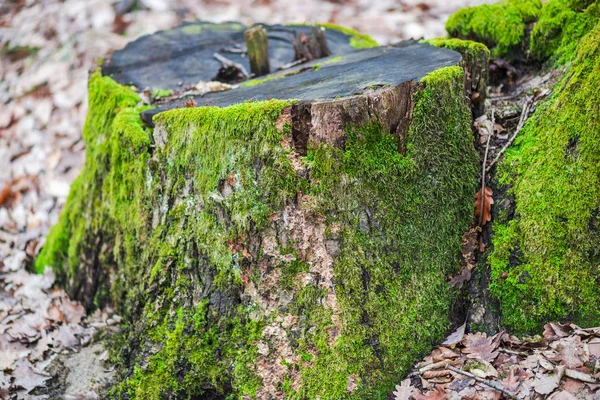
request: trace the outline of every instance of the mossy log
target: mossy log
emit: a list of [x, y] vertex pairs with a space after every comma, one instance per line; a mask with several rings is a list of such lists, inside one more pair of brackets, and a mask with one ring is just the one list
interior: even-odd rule
[[[194, 97], [197, 107], [180, 107], [187, 99], [172, 100], [155, 108], [141, 103], [140, 97], [128, 84], [155, 89], [174, 89], [180, 83], [212, 78], [218, 65], [192, 70], [175, 65], [189, 65], [185, 50], [154, 58], [155, 53], [138, 52], [143, 44], [161, 43], [156, 53], [188, 42], [211, 48], [198, 38], [221, 35], [228, 26], [187, 25], [138, 40], [116, 54], [89, 81], [89, 111], [83, 134], [87, 144], [85, 166], [74, 184], [59, 223], [53, 228], [37, 261], [37, 268], [52, 264], [73, 295], [90, 307], [111, 301], [129, 322], [115, 355], [121, 371], [115, 396], [133, 398], [385, 399], [404, 372], [447, 331], [455, 294], [446, 281], [455, 270], [462, 235], [472, 219], [472, 201], [479, 162], [473, 143], [464, 59], [453, 50], [413, 42], [356, 51], [347, 45], [359, 35], [325, 27], [332, 56], [233, 89]], [[293, 54], [292, 43], [276, 52]], [[335, 45], [335, 37], [345, 38], [346, 44]], [[274, 56], [270, 65], [286, 62]]]

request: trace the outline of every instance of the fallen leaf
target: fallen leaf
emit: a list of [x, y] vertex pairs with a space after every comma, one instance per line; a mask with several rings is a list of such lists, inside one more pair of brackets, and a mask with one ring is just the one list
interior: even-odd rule
[[440, 346], [440, 347], [434, 350], [433, 349], [432, 356], [433, 362], [437, 362], [442, 361], [448, 359], [452, 359], [460, 356], [459, 355], [459, 354], [443, 346]]
[[569, 336], [572, 330], [569, 324], [563, 325], [557, 324], [552, 322], [545, 325], [543, 334], [544, 338], [550, 340], [554, 340], [565, 337]]
[[468, 358], [482, 360], [482, 361], [491, 362], [498, 356], [498, 351], [496, 351], [498, 344], [493, 337], [489, 337], [484, 333], [479, 333], [469, 334], [464, 337], [463, 342], [465, 348], [461, 351], [466, 354]]
[[465, 368], [474, 375], [484, 379], [489, 378], [498, 378], [499, 375], [497, 370], [493, 366], [492, 364], [486, 361], [478, 360], [470, 360], [465, 364]]
[[564, 374], [565, 368], [564, 366], [560, 366], [556, 368], [555, 373], [542, 374], [544, 373], [538, 373], [534, 382], [533, 386], [536, 392], [542, 395], [547, 395], [553, 392], [559, 385], [562, 378]]
[[69, 323], [78, 324], [81, 320], [85, 314], [85, 309], [82, 305], [77, 302], [73, 302], [65, 296], [62, 300], [61, 306], [66, 322]]
[[479, 190], [475, 195], [475, 216], [481, 221], [480, 225], [483, 226], [491, 220], [491, 206], [494, 202], [493, 197], [492, 198], [493, 193], [492, 189], [486, 186]]
[[598, 359], [600, 359], [600, 342], [595, 342], [593, 343], [589, 342], [588, 345], [589, 351], [592, 356]]
[[1, 206], [8, 200], [10, 193], [10, 186], [8, 182], [6, 181], [5, 181], [2, 186], [2, 188], [0, 191], [0, 206]]
[[451, 278], [449, 284], [451, 287], [455, 287], [462, 288], [463, 284], [471, 280], [471, 272], [473, 268], [473, 265], [468, 265], [464, 266], [461, 271], [461, 273]]
[[394, 397], [394, 400], [408, 400], [415, 390], [416, 389], [412, 386], [409, 378], [403, 380], [400, 385], [396, 385], [395, 388], [396, 389], [393, 393]]
[[565, 376], [574, 379], [587, 383], [596, 384], [600, 383], [600, 382], [595, 379], [590, 375], [582, 372], [570, 369], [566, 369], [565, 372]]
[[464, 336], [467, 321], [465, 321], [465, 323], [459, 327], [456, 331], [449, 335], [446, 339], [442, 344], [444, 345], [453, 347], [460, 342], [461, 342]]
[[551, 344], [551, 348], [557, 351], [557, 355], [553, 357], [547, 356], [548, 359], [552, 361], [559, 361], [568, 368], [574, 369], [583, 366], [586, 356], [581, 345], [581, 339], [577, 336], [566, 338]]
[[19, 360], [17, 367], [13, 372], [11, 376], [15, 379], [14, 386], [24, 389], [27, 393], [38, 387], [45, 387], [45, 382], [52, 377], [48, 375], [35, 370], [29, 361], [25, 360]]
[[574, 395], [580, 392], [584, 386], [584, 383], [578, 380], [567, 377], [563, 385], [563, 389]]
[[434, 390], [428, 392], [424, 394], [420, 393], [417, 393], [417, 394], [413, 396], [416, 400], [444, 400], [448, 399], [448, 395], [444, 389], [442, 385], [436, 385]]
[[567, 391], [563, 390], [563, 391], [553, 393], [548, 399], [551, 400], [574, 400], [577, 398]]
[[491, 390], [483, 390], [485, 391], [480, 391], [476, 393], [476, 395], [475, 400], [499, 400], [501, 397], [501, 393], [497, 391]]
[[516, 372], [517, 367], [512, 367], [509, 372], [505, 378], [502, 382], [502, 386], [507, 390], [511, 392], [517, 392], [518, 388], [519, 388], [520, 384], [519, 374], [514, 373]]

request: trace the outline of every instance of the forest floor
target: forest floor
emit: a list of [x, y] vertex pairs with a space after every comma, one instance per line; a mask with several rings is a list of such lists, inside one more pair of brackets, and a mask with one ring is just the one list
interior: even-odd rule
[[[80, 135], [86, 114], [87, 79], [89, 70], [95, 67], [98, 58], [142, 35], [174, 26], [183, 21], [197, 19], [215, 21], [237, 20], [246, 23], [331, 22], [362, 30], [383, 44], [409, 38], [445, 36], [444, 21], [457, 8], [484, 2], [480, 0], [449, 1], [437, 0], [374, 1], [368, 0], [306, 1], [260, 0], [245, 2], [240, 0], [178, 1], [140, 0], [134, 11], [126, 12], [136, 1], [88, 0], [44, 1], [10, 0], [0, 3], [0, 398], [101, 398], [113, 378], [113, 368], [105, 363], [107, 353], [102, 344], [103, 338], [118, 328], [121, 319], [109, 308], [87, 315], [81, 305], [71, 300], [62, 289], [54, 285], [55, 276], [49, 268], [43, 275], [30, 274], [29, 268], [66, 201], [70, 185], [83, 165], [85, 145]], [[448, 369], [448, 365], [458, 367], [476, 358], [484, 367], [470, 369], [473, 374], [483, 374], [484, 379], [501, 381], [507, 390], [524, 395], [526, 390], [541, 396], [538, 387], [551, 388], [562, 400], [572, 393], [590, 395], [599, 386], [592, 381], [600, 377], [582, 376], [584, 368], [599, 357], [599, 331], [549, 325], [541, 338], [526, 342], [501, 334], [492, 338], [466, 334], [454, 350], [442, 347], [432, 353], [398, 389], [396, 399], [413, 398], [499, 398], [499, 390], [490, 390]], [[442, 361], [435, 369], [430, 365]]]

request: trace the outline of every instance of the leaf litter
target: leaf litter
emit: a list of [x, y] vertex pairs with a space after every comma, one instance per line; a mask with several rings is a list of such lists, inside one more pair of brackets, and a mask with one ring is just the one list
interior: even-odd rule
[[480, 332], [464, 334], [465, 324], [447, 337], [445, 342], [415, 366], [412, 373], [400, 384], [392, 394], [394, 400], [446, 399], [497, 399], [506, 398], [529, 399], [585, 399], [596, 400], [600, 398], [600, 356], [595, 345], [600, 344], [600, 327], [584, 329], [574, 324], [548, 323], [545, 327], [543, 335], [519, 338], [502, 331], [492, 336]]

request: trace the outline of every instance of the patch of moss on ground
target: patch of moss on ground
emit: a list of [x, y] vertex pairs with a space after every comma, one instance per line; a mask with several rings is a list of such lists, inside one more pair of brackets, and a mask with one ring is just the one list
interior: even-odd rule
[[357, 49], [375, 47], [380, 46], [371, 36], [362, 33], [354, 29], [331, 23], [319, 23], [317, 24], [291, 24], [288, 26], [314, 26], [321, 27], [338, 31], [350, 36], [351, 36], [349, 43], [352, 47]]
[[505, 0], [497, 3], [464, 8], [451, 15], [446, 24], [446, 29], [452, 37], [473, 40], [486, 44], [490, 50], [493, 57], [505, 57], [516, 51], [522, 49], [523, 43], [526, 38], [526, 26], [538, 19], [542, 6], [541, 0]]
[[581, 0], [577, 1], [571, 0], [551, 0], [543, 4], [541, 16], [531, 32], [531, 54], [539, 60], [544, 61], [550, 59], [551, 63], [561, 65], [571, 61], [580, 39], [594, 27], [600, 19], [600, 1]]
[[[499, 168], [500, 183], [510, 187], [509, 195], [514, 196], [516, 210], [514, 219], [498, 221], [494, 225], [493, 251], [489, 258], [492, 270], [491, 292], [500, 300], [502, 311], [502, 323], [520, 333], [538, 331], [546, 321], [567, 319], [583, 326], [593, 326], [600, 323], [600, 222], [600, 123], [598, 117], [600, 111], [600, 23], [579, 43], [574, 60], [564, 77], [556, 86], [556, 93], [541, 106], [527, 123]], [[503, 272], [509, 273], [507, 279], [500, 278]]]
[[[123, 347], [111, 357], [120, 364], [119, 385], [114, 389], [113, 396], [148, 399], [208, 396], [255, 397], [261, 382], [255, 371], [256, 344], [270, 318], [257, 318], [256, 304], [241, 300], [242, 270], [251, 270], [242, 254], [232, 251], [232, 243], [248, 243], [270, 225], [269, 215], [293, 202], [300, 191], [313, 198], [314, 212], [327, 216], [328, 231], [340, 242], [340, 255], [335, 259], [336, 293], [343, 329], [334, 344], [329, 343], [332, 310], [323, 306], [324, 290], [311, 283], [296, 292], [286, 311], [302, 321], [300, 331], [288, 334], [302, 363], [290, 367], [302, 376], [302, 384], [296, 391], [289, 378], [281, 385], [288, 398], [357, 399], [384, 399], [411, 364], [441, 338], [448, 326], [448, 312], [454, 297], [446, 278], [454, 270], [462, 234], [470, 222], [478, 159], [472, 144], [470, 112], [463, 95], [463, 69], [450, 66], [427, 75], [420, 84], [406, 141], [406, 154], [398, 153], [398, 138], [383, 131], [378, 123], [349, 127], [345, 149], [324, 145], [312, 149], [304, 161], [310, 165], [310, 176], [295, 174], [281, 142], [291, 127], [278, 131], [275, 123], [289, 101], [248, 102], [228, 107], [181, 108], [156, 115], [154, 132], [144, 127], [138, 115], [138, 95], [95, 73], [90, 80], [90, 107], [84, 135], [88, 144], [85, 168], [76, 183], [58, 225], [54, 227], [37, 261], [38, 269], [50, 263], [72, 287], [88, 277], [85, 272], [107, 273], [106, 292], [132, 324], [119, 340]], [[306, 271], [309, 265], [298, 261], [282, 264], [282, 285], [293, 286], [294, 276]], [[347, 391], [348, 377], [353, 375], [359, 388], [350, 395]], [[227, 181], [235, 189], [227, 194], [218, 189]], [[88, 261], [90, 251], [100, 258]], [[294, 249], [281, 249], [286, 254], [294, 254]]]

